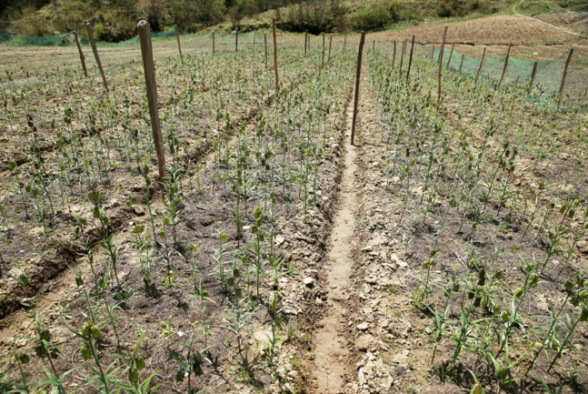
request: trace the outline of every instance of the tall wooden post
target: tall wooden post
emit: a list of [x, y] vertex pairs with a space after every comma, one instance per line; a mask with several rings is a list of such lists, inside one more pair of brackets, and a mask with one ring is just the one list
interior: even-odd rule
[[90, 41], [94, 55], [96, 61], [101, 74], [106, 91], [109, 92], [109, 88], [101, 63], [98, 53], [96, 45], [94, 41], [93, 28], [91, 24], [87, 21], [86, 20], [85, 24], [87, 31], [88, 37]]
[[308, 36], [308, 30], [306, 30], [305, 35], [305, 39], [304, 54], [306, 57], [307, 53]]
[[449, 58], [447, 63], [446, 68], [449, 68], [453, 53], [454, 52], [455, 42], [453, 42], [451, 49]]
[[501, 77], [499, 82], [498, 86], [499, 88], [501, 84], [505, 75], [505, 73], [507, 69], [511, 47], [512, 43], [509, 43], [509, 45], [505, 59], [505, 62]]
[[462, 71], [462, 68], [465, 55], [463, 54], [462, 53], [461, 58], [459, 69], [459, 73], [463, 72]]
[[181, 48], [179, 33], [178, 27], [179, 26], [175, 25], [175, 31], [177, 39], [179, 52], [182, 60], [183, 60], [183, 56]]
[[333, 36], [332, 35], [330, 36], [329, 47], [328, 57], [328, 61], [329, 63], [331, 58], [331, 54], [332, 40]]
[[397, 44], [396, 40], [394, 41], [393, 52], [392, 67], [395, 67], [395, 61], [397, 48]]
[[324, 62], [325, 58], [325, 36], [323, 32], [322, 36], [323, 40], [322, 41], [323, 45], [322, 56], [322, 65], [324, 68], [325, 60]]
[[568, 67], [574, 52], [574, 48], [571, 48], [565, 63], [562, 71], [562, 75], [559, 89], [558, 94], [560, 97], [562, 93], [565, 85], [565, 82], [568, 70]]
[[267, 36], [264, 32], [265, 53], [265, 64], [266, 70], [268, 67], [268, 55], [267, 40]]
[[533, 66], [529, 84], [527, 92], [530, 92], [533, 86], [536, 74], [538, 62], [536, 60], [533, 64]]
[[212, 53], [214, 57], [215, 51], [215, 32], [217, 31], [213, 31], [212, 34]]
[[440, 103], [441, 91], [441, 82], [443, 61], [443, 56], [446, 37], [446, 32], [447, 34], [448, 27], [446, 26], [444, 30], [441, 47], [440, 46], [439, 61], [439, 73], [438, 77], [439, 81], [438, 86], [438, 104]]
[[277, 47], [276, 28], [275, 19], [272, 20], [273, 24], [273, 28], [274, 48], [274, 60], [276, 91], [279, 89], [279, 81], [278, 68]]
[[482, 56], [480, 60], [479, 68], [478, 69], [475, 78], [477, 79], [482, 69], [484, 60], [485, 58], [486, 48], [484, 48]]
[[355, 134], [357, 115], [359, 95], [360, 80], [361, 74], [362, 55], [365, 39], [365, 32], [361, 32], [361, 36], [360, 41], [358, 55], [357, 68], [355, 88], [354, 105], [352, 122], [351, 139], [351, 145], [354, 145]]
[[409, 79], [411, 67], [413, 55], [414, 45], [415, 41], [415, 37], [413, 34], [412, 39], [411, 48], [410, 52], [409, 63], [407, 73], [407, 81], [409, 81]]
[[236, 34], [235, 49], [236, 53], [238, 50], [238, 42], [239, 30], [240, 29], [236, 28]]
[[406, 38], [403, 42], [401, 53], [400, 65], [399, 70], [399, 78], [403, 77], [402, 76], [403, 61], [406, 44]]
[[77, 31], [74, 31], [74, 35], [79, 53], [82, 66], [84, 72], [86, 77], [88, 76], [88, 74], [85, 62], [85, 58], [79, 41], [79, 37]]
[[143, 20], [138, 23], [138, 28], [140, 40], [141, 50], [144, 66], [145, 78], [148, 102], [152, 128], [152, 134], [158, 161], [159, 174], [160, 182], [166, 182], [165, 159], [163, 149], [163, 139], [161, 134], [160, 121], [158, 111], [158, 102], [156, 82], [152, 49], [152, 46], [149, 23]]

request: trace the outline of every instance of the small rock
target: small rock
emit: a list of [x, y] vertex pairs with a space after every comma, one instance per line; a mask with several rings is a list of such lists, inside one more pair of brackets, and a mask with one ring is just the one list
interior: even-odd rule
[[368, 323], [366, 322], [362, 323], [361, 323], [356, 326], [357, 329], [361, 331], [364, 331], [368, 329]]
[[303, 280], [303, 282], [304, 284], [309, 287], [312, 287], [314, 283], [314, 278], [310, 277], [308, 277]]
[[359, 351], [367, 351], [369, 346], [373, 340], [373, 336], [369, 335], [363, 335], [359, 336], [356, 340], [356, 346]]
[[318, 296], [315, 301], [317, 305], [322, 305], [323, 303], [323, 302]]

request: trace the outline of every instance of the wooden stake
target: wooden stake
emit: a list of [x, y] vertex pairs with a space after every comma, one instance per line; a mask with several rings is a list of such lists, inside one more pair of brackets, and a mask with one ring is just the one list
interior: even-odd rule
[[395, 62], [397, 46], [397, 42], [395, 41], [394, 41], [393, 58], [392, 63], [392, 67], [395, 67]]
[[344, 45], [343, 49], [347, 48], [346, 47], [346, 34], [344, 34]]
[[434, 58], [434, 43], [432, 46], [431, 56], [431, 60], [435, 59]]
[[77, 31], [74, 31], [74, 35], [79, 53], [82, 66], [84, 72], [86, 77], [88, 76], [88, 74], [85, 62], [85, 58], [80, 44], [78, 35]]
[[373, 40], [372, 51], [376, 50], [375, 49], [375, 40]]
[[101, 63], [98, 53], [96, 45], [94, 41], [93, 28], [91, 24], [87, 21], [86, 20], [85, 24], [87, 31], [88, 37], [90, 41], [94, 55], [96, 61], [102, 77], [104, 85], [108, 94], [109, 88]]
[[438, 87], [438, 103], [437, 103], [439, 106], [441, 94], [441, 79], [442, 75], [443, 57], [446, 35], [448, 28], [449, 27], [445, 26], [442, 42], [439, 53], [439, 69], [438, 80], [439, 78]]
[[159, 178], [162, 183], [166, 182], [165, 159], [163, 149], [163, 141], [161, 133], [160, 122], [158, 111], [158, 101], [152, 47], [149, 23], [143, 20], [138, 23], [138, 28], [140, 40], [141, 50], [144, 66], [147, 95], [152, 128], [153, 139], [157, 155], [159, 172]]
[[362, 56], [363, 48], [365, 40], [365, 32], [361, 32], [361, 36], [360, 41], [358, 55], [357, 68], [355, 88], [354, 105], [352, 124], [351, 137], [351, 145], [355, 144], [354, 143], [357, 114], [359, 94], [360, 80], [361, 72]]
[[236, 29], [236, 34], [235, 49], [236, 53], [238, 50], [238, 39], [239, 31], [237, 27]]
[[212, 51], [214, 57], [215, 51], [215, 31], [213, 31], [212, 36]]
[[308, 36], [308, 30], [306, 30], [305, 35], [305, 41], [304, 54], [306, 58], [307, 52]]
[[401, 53], [400, 65], [399, 72], [399, 78], [403, 77], [402, 76], [402, 73], [403, 61], [406, 44], [406, 38], [403, 42]]
[[325, 57], [325, 36], [324, 34], [322, 35], [323, 41], [322, 39], [323, 44], [322, 57], [322, 67], [324, 67], [325, 61], [324, 63]]
[[459, 70], [459, 73], [463, 72], [462, 71], [463, 62], [465, 55], [463, 54], [462, 53], [461, 58]]
[[268, 55], [267, 40], [267, 36], [264, 32], [265, 51], [265, 64], [266, 70], [268, 67]]
[[413, 55], [414, 44], [415, 40], [415, 36], [413, 34], [412, 39], [411, 48], [410, 52], [409, 63], [407, 73], [407, 81], [409, 81], [409, 79], [411, 67]]
[[277, 53], [277, 47], [276, 28], [275, 19], [273, 19], [273, 28], [274, 48], [274, 61], [276, 89], [277, 92], [279, 88], [278, 62]]
[[498, 86], [499, 88], [501, 84], [505, 75], [505, 73], [507, 69], [509, 58], [511, 47], [512, 43], [509, 43], [509, 45], [507, 53], [505, 58], [505, 62], [502, 74], [499, 82]]
[[484, 48], [482, 56], [480, 60], [480, 62], [479, 67], [477, 71], [476, 76], [475, 78], [477, 79], [482, 69], [483, 63], [485, 58], [486, 48]]
[[179, 33], [179, 31], [177, 25], [175, 25], [175, 31], [177, 39], [179, 52], [182, 60], [183, 60], [183, 56], [181, 48]]
[[455, 41], [452, 45], [449, 58], [447, 63], [446, 68], [449, 68], [452, 57], [454, 51]]
[[533, 64], [532, 72], [529, 85], [527, 92], [530, 92], [534, 83], [535, 78], [537, 69], [538, 62], [536, 60]]
[[571, 48], [563, 68], [562, 74], [558, 95], [562, 96], [561, 95], [563, 91], [567, 74], [568, 70], [568, 67], [572, 56], [574, 52], [574, 48]]
[[331, 34], [329, 44], [328, 61], [329, 62], [330, 62], [331, 56], [332, 39], [333, 38]]

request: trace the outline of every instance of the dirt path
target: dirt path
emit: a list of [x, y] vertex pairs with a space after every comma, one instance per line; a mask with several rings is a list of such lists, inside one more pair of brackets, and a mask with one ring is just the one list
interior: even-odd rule
[[350, 279], [352, 269], [354, 262], [352, 255], [356, 224], [355, 212], [359, 201], [355, 186], [357, 166], [355, 162], [357, 154], [356, 148], [350, 144], [350, 136], [352, 113], [352, 101], [350, 101], [347, 111], [347, 132], [345, 133], [342, 152], [344, 163], [340, 186], [340, 206], [335, 216], [330, 239], [330, 248], [327, 258], [328, 299], [329, 309], [327, 315], [320, 323], [321, 328], [314, 333], [314, 351], [316, 355], [316, 367], [314, 371], [314, 376], [318, 384], [317, 393], [343, 393], [345, 382], [344, 376], [352, 369], [349, 364], [350, 356], [344, 335], [347, 327], [341, 319], [346, 312], [345, 303], [348, 297], [348, 290], [352, 283]]

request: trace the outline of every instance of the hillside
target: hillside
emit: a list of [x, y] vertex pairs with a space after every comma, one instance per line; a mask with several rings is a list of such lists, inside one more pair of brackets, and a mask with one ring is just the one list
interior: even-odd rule
[[276, 19], [280, 28], [289, 31], [309, 31], [315, 35], [322, 32], [393, 29], [408, 23], [415, 23], [443, 18], [465, 18], [497, 13], [542, 13], [565, 10], [578, 11], [588, 11], [588, 3], [582, 0], [526, 0], [521, 1], [503, 0], [317, 0], [79, 0], [49, 1], [45, 0], [9, 0], [0, 4], [0, 32], [33, 36], [47, 36], [78, 29], [85, 20], [90, 20], [95, 26], [97, 38], [104, 41], [114, 42], [124, 40], [136, 35], [136, 22], [141, 19], [148, 19], [154, 31], [162, 31], [176, 24], [186, 31], [195, 32], [216, 26], [222, 30], [234, 29], [238, 25], [243, 32], [268, 28], [272, 18]]

